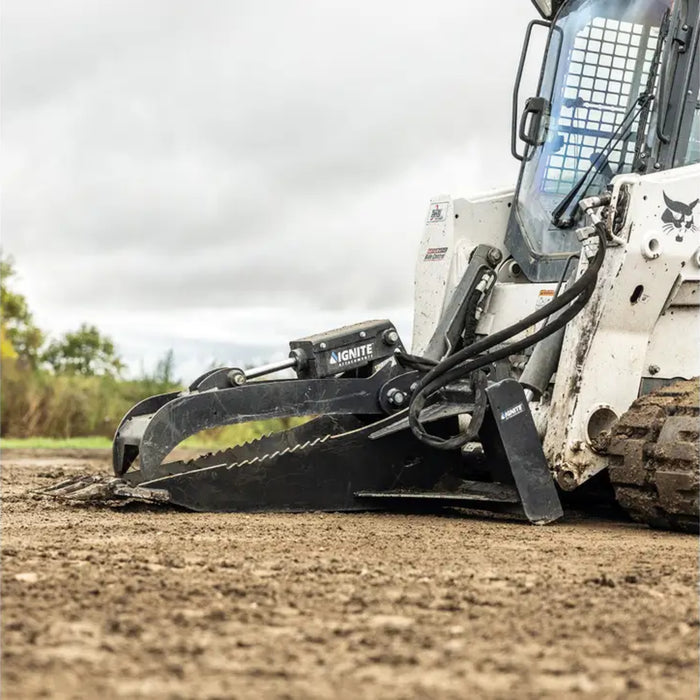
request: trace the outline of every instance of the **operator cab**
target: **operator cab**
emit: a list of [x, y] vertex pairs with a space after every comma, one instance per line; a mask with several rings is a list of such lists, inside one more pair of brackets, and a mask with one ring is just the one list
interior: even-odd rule
[[[545, 0], [533, 0], [546, 20], [534, 20], [528, 28], [514, 93], [513, 154], [522, 164], [505, 243], [530, 281], [555, 281], [563, 274], [569, 256], [576, 253], [580, 246], [575, 233], [580, 199], [606, 189], [616, 174], [643, 173], [700, 162], [700, 118], [698, 92], [700, 81], [696, 32], [693, 46], [688, 43], [692, 28], [700, 19], [700, 0], [566, 0], [552, 3]], [[536, 97], [528, 99], [517, 130], [522, 146], [517, 143], [516, 128], [519, 83], [532, 30], [543, 25], [549, 33]]]

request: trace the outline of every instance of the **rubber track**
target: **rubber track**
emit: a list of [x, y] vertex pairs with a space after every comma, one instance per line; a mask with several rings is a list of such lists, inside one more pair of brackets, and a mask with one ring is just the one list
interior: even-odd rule
[[610, 459], [610, 477], [618, 502], [633, 519], [656, 528], [698, 533], [699, 529], [698, 504], [700, 461], [698, 443], [700, 436], [700, 377], [689, 380], [682, 380], [637, 399], [623, 416], [613, 430], [608, 448]]

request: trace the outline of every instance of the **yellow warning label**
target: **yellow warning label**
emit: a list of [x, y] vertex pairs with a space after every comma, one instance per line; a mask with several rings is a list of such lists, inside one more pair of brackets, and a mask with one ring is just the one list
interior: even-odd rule
[[541, 289], [539, 292], [536, 304], [536, 308], [538, 309], [551, 301], [554, 297], [554, 289]]

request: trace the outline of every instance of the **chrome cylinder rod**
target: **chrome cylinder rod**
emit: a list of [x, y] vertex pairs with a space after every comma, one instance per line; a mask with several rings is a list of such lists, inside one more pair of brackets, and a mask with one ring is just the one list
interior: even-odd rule
[[252, 379], [286, 369], [296, 367], [298, 362], [297, 358], [291, 357], [290, 358], [258, 367], [243, 370], [246, 379]]

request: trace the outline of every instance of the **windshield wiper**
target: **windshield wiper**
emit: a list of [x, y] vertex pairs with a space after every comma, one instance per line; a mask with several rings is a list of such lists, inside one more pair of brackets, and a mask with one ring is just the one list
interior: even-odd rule
[[[591, 163], [580, 178], [552, 212], [552, 223], [559, 228], [569, 228], [575, 223], [571, 212], [576, 210], [579, 201], [583, 196], [587, 188], [586, 184], [592, 182], [597, 175], [605, 170], [612, 171], [607, 157], [622, 139], [630, 135], [635, 120], [653, 99], [653, 95], [645, 91], [634, 101], [620, 123], [611, 134], [609, 139], [603, 148], [598, 153], [591, 157]], [[562, 218], [567, 214], [567, 218]]]
[[[651, 104], [655, 96], [654, 92], [664, 44], [669, 31], [670, 19], [670, 11], [666, 10], [661, 23], [658, 40], [650, 66], [645, 89], [632, 104], [618, 127], [614, 130], [605, 146], [591, 157], [591, 163], [582, 176], [552, 212], [552, 224], [558, 228], [570, 228], [574, 223], [574, 217], [578, 212], [578, 202], [583, 198], [587, 189], [599, 173], [603, 173], [608, 181], [622, 169], [624, 162], [619, 164], [617, 173], [613, 173], [607, 156], [623, 138], [631, 134], [632, 127], [638, 115], [640, 117], [637, 129], [637, 136], [634, 157], [634, 164], [640, 163], [641, 145], [647, 132], [647, 122]], [[625, 134], [628, 120], [629, 134]], [[630, 119], [635, 107], [639, 108]], [[588, 186], [583, 187], [588, 181]]]

